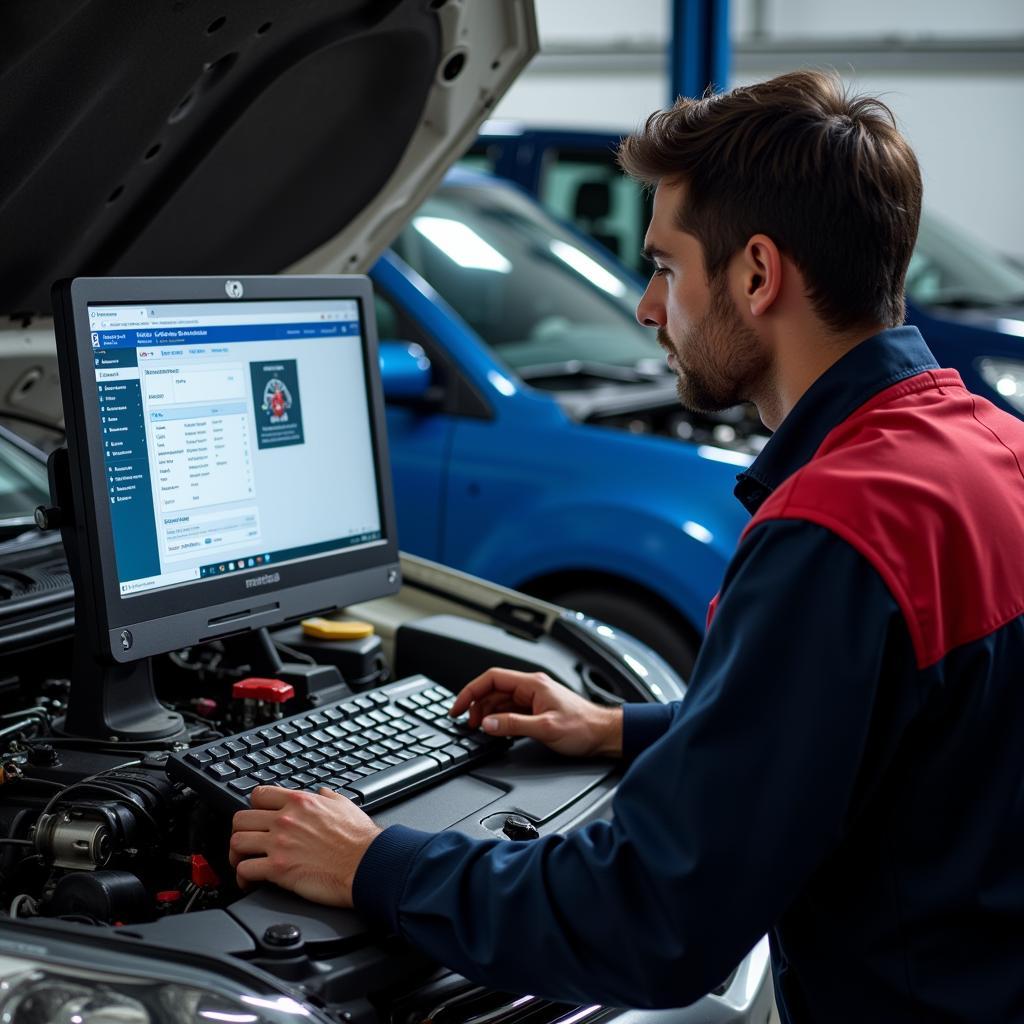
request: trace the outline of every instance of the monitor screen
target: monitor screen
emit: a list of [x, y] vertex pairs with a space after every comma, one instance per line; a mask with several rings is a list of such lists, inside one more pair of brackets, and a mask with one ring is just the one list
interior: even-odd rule
[[75, 554], [76, 615], [86, 623], [100, 653], [124, 663], [226, 635], [267, 627], [396, 592], [401, 587], [371, 286], [366, 276], [282, 276], [241, 278], [79, 278], [54, 287], [55, 324], [67, 430], [71, 522], [62, 526]]
[[382, 522], [366, 389], [360, 308], [356, 299], [299, 300], [186, 303], [151, 302], [144, 305], [87, 305], [119, 593], [124, 597], [302, 559], [355, 546], [381, 544]]

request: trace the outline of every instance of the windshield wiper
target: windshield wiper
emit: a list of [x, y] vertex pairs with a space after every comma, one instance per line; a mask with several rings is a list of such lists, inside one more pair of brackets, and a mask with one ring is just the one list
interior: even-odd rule
[[664, 371], [660, 368], [653, 372], [648, 367], [652, 360], [643, 359], [635, 366], [623, 366], [592, 361], [572, 359], [517, 368], [517, 372], [524, 381], [551, 379], [561, 377], [590, 377], [604, 380], [633, 383], [650, 382], [664, 376]]
[[966, 294], [951, 294], [944, 296], [940, 296], [922, 305], [955, 309], [980, 309], [1019, 305], [1024, 304], [1024, 295], [1013, 295], [997, 299], [979, 297]]

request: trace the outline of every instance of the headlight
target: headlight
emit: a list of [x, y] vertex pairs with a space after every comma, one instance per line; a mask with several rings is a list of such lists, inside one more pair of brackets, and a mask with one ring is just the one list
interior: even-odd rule
[[976, 366], [984, 381], [1017, 411], [1024, 414], [1024, 362], [1018, 362], [1013, 360], [984, 358], [977, 361]]
[[[5, 1024], [218, 1024], [312, 1024], [317, 1018], [304, 1006], [287, 996], [274, 994], [258, 996], [239, 991], [221, 992], [192, 984], [77, 967], [0, 954], [0, 1023]], [[149, 965], [154, 976], [160, 969]], [[237, 984], [225, 986], [238, 990]]]

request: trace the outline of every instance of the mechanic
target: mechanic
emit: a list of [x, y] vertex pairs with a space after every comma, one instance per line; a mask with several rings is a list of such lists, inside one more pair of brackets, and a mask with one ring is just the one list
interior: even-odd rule
[[656, 267], [636, 314], [666, 349], [684, 405], [709, 412], [750, 400], [774, 435], [735, 488], [752, 517], [725, 575], [685, 702], [599, 709], [542, 676], [493, 669], [464, 687], [450, 710], [499, 735], [533, 736], [562, 754], [622, 756], [629, 764], [614, 801], [614, 819], [525, 843], [377, 826], [345, 797], [261, 787], [235, 819], [230, 854], [241, 885], [268, 879], [318, 902], [347, 906], [480, 984], [567, 1001], [661, 1008], [689, 1003], [717, 985], [768, 930], [777, 998], [783, 1021], [1024, 1021], [1024, 572], [1024, 424], [965, 390], [957, 372], [939, 368], [917, 330], [902, 323], [904, 281], [917, 233], [922, 189], [917, 160], [880, 100], [848, 96], [834, 74], [803, 71], [658, 111], [619, 150], [623, 169], [657, 189], [645, 246]]

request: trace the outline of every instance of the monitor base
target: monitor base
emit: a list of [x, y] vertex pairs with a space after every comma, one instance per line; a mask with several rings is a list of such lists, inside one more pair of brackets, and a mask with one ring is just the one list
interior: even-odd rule
[[83, 654], [80, 645], [76, 643], [71, 687], [67, 712], [61, 724], [61, 731], [66, 735], [91, 740], [129, 745], [133, 742], [164, 740], [169, 742], [188, 740], [185, 724], [181, 715], [168, 709], [157, 699], [153, 685], [151, 660], [146, 659], [126, 664], [104, 663], [87, 653]]

